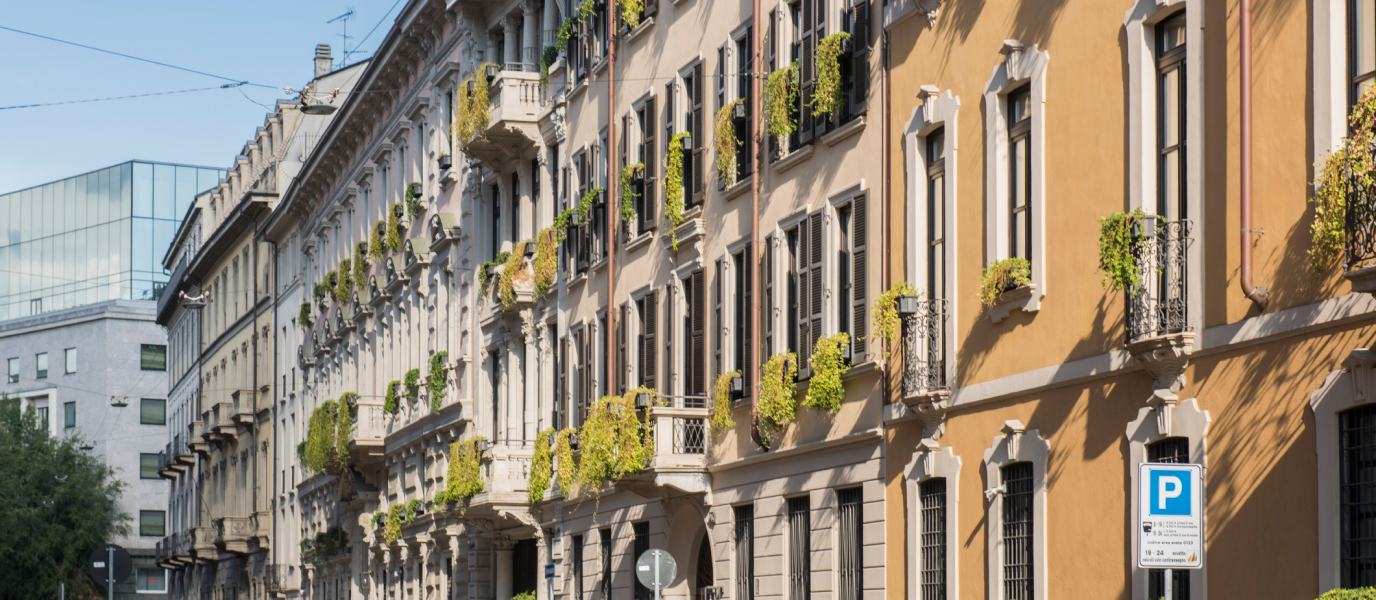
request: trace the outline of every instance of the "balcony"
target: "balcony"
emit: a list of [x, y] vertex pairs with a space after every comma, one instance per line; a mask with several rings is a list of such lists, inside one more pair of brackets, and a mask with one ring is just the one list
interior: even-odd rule
[[360, 398], [357, 402], [357, 413], [355, 417], [355, 429], [350, 445], [350, 453], [356, 461], [381, 458], [383, 452], [388, 426], [389, 417], [383, 411], [383, 402], [379, 399], [368, 399]]
[[510, 69], [499, 72], [489, 85], [489, 124], [483, 136], [468, 143], [466, 149], [469, 154], [494, 166], [519, 158], [525, 153], [533, 150], [541, 144], [542, 137], [539, 131], [539, 117], [546, 104], [538, 70]]
[[238, 427], [233, 418], [235, 409], [233, 402], [223, 402], [213, 405], [211, 411], [212, 424], [215, 434], [223, 441], [237, 439], [237, 431]]
[[655, 451], [647, 471], [652, 474], [655, 486], [668, 485], [690, 493], [707, 491], [710, 481], [706, 471], [710, 441], [707, 421], [708, 411], [706, 399], [693, 398], [675, 398], [668, 400], [668, 406], [655, 406], [650, 409], [650, 417], [655, 438]]
[[170, 443], [165, 445], [164, 452], [159, 454], [159, 468], [158, 473], [160, 477], [171, 480], [175, 480], [180, 472], [186, 467], [176, 463], [171, 460], [171, 456], [172, 444]]
[[251, 425], [256, 419], [257, 408], [255, 391], [250, 389], [235, 390], [231, 393], [233, 408], [233, 420], [236, 424]]
[[[197, 461], [194, 448], [197, 444], [193, 443], [192, 440], [200, 441], [201, 437], [193, 431], [189, 436], [179, 433], [174, 436], [172, 447], [173, 455], [173, 460], [186, 467], [194, 466]], [[193, 421], [192, 425], [193, 429], [197, 423]]]
[[197, 562], [218, 560], [220, 556], [217, 545], [218, 535], [216, 528], [212, 527], [196, 527], [191, 530], [191, 553]]
[[169, 552], [169, 562], [176, 565], [177, 568], [195, 563], [191, 550], [191, 539], [189, 531], [180, 531], [170, 536], [174, 543]]
[[1134, 232], [1133, 252], [1142, 283], [1128, 290], [1127, 340], [1125, 349], [1146, 367], [1155, 380], [1155, 389], [1177, 391], [1183, 386], [1184, 373], [1193, 345], [1195, 335], [1189, 323], [1188, 304], [1188, 249], [1192, 242], [1192, 223], [1186, 219], [1167, 223], [1145, 218]]
[[271, 513], [264, 511], [260, 511], [253, 514], [250, 518], [251, 523], [252, 541], [257, 545], [259, 549], [266, 549], [269, 543], [272, 529]]
[[[206, 421], [208, 413], [203, 413], [203, 420], [192, 421], [189, 425], [189, 435], [188, 446], [194, 452], [203, 456], [208, 456], [210, 451], [210, 433], [209, 435]], [[195, 457], [193, 456], [190, 464], [195, 464]]]
[[290, 592], [298, 591], [298, 586], [292, 583], [293, 578], [289, 566], [284, 564], [268, 564], [266, 572], [266, 582], [267, 592], [273, 594], [280, 594], [284, 595]]
[[904, 402], [921, 411], [939, 407], [945, 403], [950, 393], [945, 356], [945, 329], [949, 306], [946, 299], [926, 299], [919, 296], [903, 296], [898, 299], [898, 312], [900, 316], [903, 340], [903, 373], [901, 385]]
[[1351, 283], [1353, 291], [1365, 293], [1376, 293], [1376, 184], [1366, 182], [1370, 177], [1362, 173], [1353, 173], [1349, 166], [1345, 177], [1347, 182], [1345, 225], [1345, 249], [1344, 275]]
[[253, 525], [249, 517], [224, 517], [214, 520], [216, 536], [216, 545], [219, 550], [241, 554], [249, 553], [249, 546]]

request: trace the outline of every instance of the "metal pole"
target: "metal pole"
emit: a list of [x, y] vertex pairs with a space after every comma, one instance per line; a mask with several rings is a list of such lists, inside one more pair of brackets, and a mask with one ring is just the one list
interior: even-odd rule
[[113, 556], [114, 554], [112, 546], [106, 548], [108, 555], [106, 564], [107, 572], [107, 597], [109, 600], [113, 600], [113, 589], [114, 585], [113, 572]]
[[1173, 591], [1173, 569], [1164, 569], [1164, 583], [1163, 587], [1164, 597], [1167, 600], [1174, 600], [1175, 597]]
[[59, 600], [65, 600], [65, 581], [60, 581], [60, 593]]
[[654, 567], [655, 571], [654, 575], [655, 600], [661, 600], [660, 558], [657, 550], [654, 555]]

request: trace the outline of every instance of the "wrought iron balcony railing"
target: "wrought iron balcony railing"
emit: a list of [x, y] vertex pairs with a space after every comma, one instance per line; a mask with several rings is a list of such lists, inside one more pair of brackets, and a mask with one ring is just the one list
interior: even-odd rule
[[943, 299], [925, 299], [914, 297], [899, 298], [903, 338], [904, 366], [902, 389], [904, 399], [921, 395], [949, 391], [945, 355], [945, 323], [948, 313], [948, 301]]
[[1369, 174], [1353, 173], [1350, 164], [1345, 173], [1347, 189], [1346, 193], [1345, 236], [1345, 270], [1349, 272], [1376, 266], [1376, 179]]
[[1187, 220], [1162, 222], [1146, 218], [1139, 223], [1138, 230], [1134, 232], [1134, 256], [1142, 283], [1129, 291], [1127, 333], [1129, 343], [1150, 338], [1189, 331], [1188, 312], [1188, 268], [1187, 251], [1192, 241], [1191, 235], [1192, 223]]

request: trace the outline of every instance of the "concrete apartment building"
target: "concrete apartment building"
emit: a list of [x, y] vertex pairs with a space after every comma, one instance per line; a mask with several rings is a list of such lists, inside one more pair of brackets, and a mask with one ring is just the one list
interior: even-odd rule
[[153, 265], [170, 243], [178, 212], [191, 204], [196, 193], [220, 180], [221, 170], [141, 161], [133, 161], [0, 196], [0, 226], [5, 232], [0, 255], [0, 353], [7, 371], [0, 393], [19, 397], [44, 417], [52, 435], [80, 435], [127, 486], [117, 506], [130, 517], [130, 534], [110, 541], [129, 549], [136, 567], [131, 579], [116, 586], [116, 596], [146, 598], [166, 591], [166, 574], [155, 564], [154, 547], [166, 531], [167, 483], [157, 477], [168, 429], [166, 374], [168, 337], [154, 322], [154, 305], [168, 277]]
[[[281, 587], [283, 578], [272, 532], [290, 528], [278, 522], [272, 490], [276, 452], [274, 420], [275, 371], [274, 246], [256, 237], [284, 189], [288, 188], [333, 116], [330, 109], [303, 108], [303, 101], [280, 100], [218, 184], [196, 198], [162, 263], [173, 274], [158, 306], [157, 321], [167, 328], [173, 343], [172, 428], [165, 439], [167, 460], [161, 474], [172, 481], [172, 491], [165, 498], [172, 525], [158, 547], [158, 563], [172, 570], [170, 594], [178, 598], [260, 598]], [[329, 45], [316, 47], [313, 79], [306, 85], [304, 104], [314, 106], [338, 103], [349, 94], [366, 62], [334, 70]]]

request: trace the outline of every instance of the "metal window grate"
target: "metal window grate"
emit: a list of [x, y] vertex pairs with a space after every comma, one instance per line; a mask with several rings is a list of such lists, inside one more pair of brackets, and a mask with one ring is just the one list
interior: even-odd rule
[[600, 539], [600, 550], [602, 569], [601, 578], [599, 584], [601, 595], [600, 600], [607, 600], [611, 599], [612, 581], [612, 537], [610, 528], [599, 529]]
[[[1148, 573], [1148, 598], [1165, 598], [1165, 600], [1190, 600], [1190, 571], [1182, 569], [1170, 569], [1171, 591], [1167, 598], [1166, 585], [1167, 569], [1151, 569]], [[1182, 437], [1172, 437], [1147, 445], [1148, 462], [1179, 464], [1189, 463], [1189, 439]]]
[[1030, 600], [1034, 598], [1033, 545], [1033, 474], [1032, 463], [1020, 462], [1005, 466], [1000, 469], [1003, 482], [1007, 489], [1002, 500], [1002, 524], [1004, 596], [1009, 600]]
[[[650, 549], [650, 541], [649, 522], [636, 522], [632, 524], [633, 528], [633, 556], [637, 559], [645, 552]], [[641, 583], [639, 577], [634, 577], [634, 600], [649, 600], [653, 598], [654, 594], [652, 590]]]
[[810, 600], [811, 595], [810, 566], [810, 504], [809, 497], [788, 498], [789, 548], [789, 593], [788, 600]]
[[863, 539], [862, 532], [862, 496], [860, 487], [837, 491], [839, 510], [839, 531], [840, 541], [838, 551], [839, 567], [838, 600], [859, 600], [862, 595], [862, 580], [861, 576]]
[[904, 343], [904, 369], [902, 381], [902, 390], [905, 397], [911, 397], [919, 394], [949, 390], [946, 378], [946, 362], [944, 358], [944, 327], [948, 312], [947, 300], [931, 299], [919, 301], [917, 313], [903, 316], [901, 325]]
[[1191, 236], [1192, 222], [1187, 220], [1159, 223], [1153, 219], [1146, 219], [1136, 226], [1133, 232], [1133, 254], [1142, 284], [1131, 289], [1128, 298], [1128, 342], [1144, 338], [1188, 331], [1188, 268], [1187, 251], [1193, 240]]
[[674, 454], [705, 454], [705, 424], [702, 418], [683, 418], [675, 417], [674, 422]]
[[921, 583], [920, 594], [921, 600], [943, 600], [947, 599], [946, 586], [947, 559], [946, 534], [946, 478], [935, 478], [923, 482], [919, 485], [921, 536], [920, 534], [921, 570]]
[[1376, 585], [1376, 405], [1368, 405], [1340, 413], [1340, 488], [1341, 544], [1340, 571], [1342, 588], [1354, 588]]
[[575, 600], [583, 600], [583, 568], [584, 552], [583, 536], [577, 535], [572, 538], [571, 561], [571, 574], [569, 577], [569, 584], [572, 589], [572, 598]]
[[754, 555], [753, 516], [753, 505], [736, 506], [734, 510], [735, 524], [735, 557], [736, 561], [735, 576], [735, 600], [753, 600], [753, 559]]

